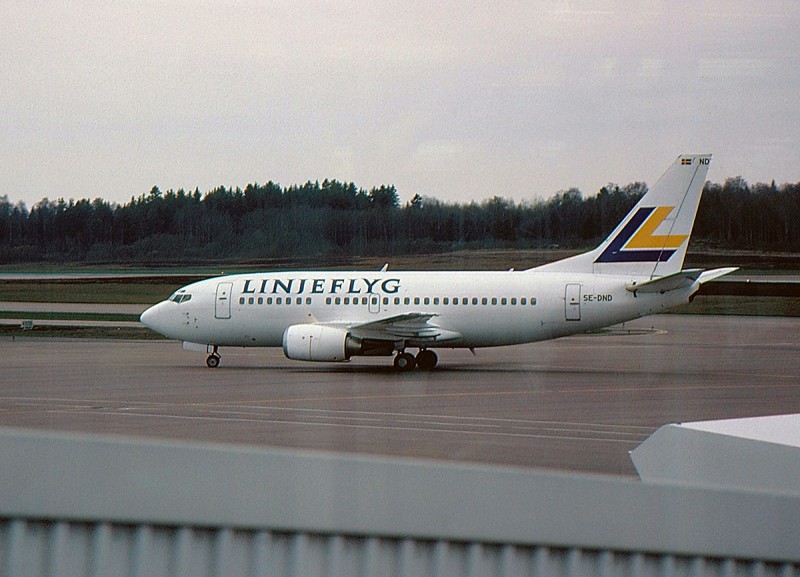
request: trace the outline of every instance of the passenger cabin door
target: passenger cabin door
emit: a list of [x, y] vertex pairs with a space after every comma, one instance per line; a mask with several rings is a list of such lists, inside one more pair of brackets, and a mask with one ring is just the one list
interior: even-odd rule
[[566, 285], [565, 300], [565, 317], [567, 321], [580, 321], [581, 319], [580, 301], [581, 297], [581, 285], [578, 283], [570, 283]]
[[229, 282], [222, 282], [218, 284], [216, 292], [215, 317], [219, 319], [227, 319], [231, 318], [231, 293], [233, 284]]

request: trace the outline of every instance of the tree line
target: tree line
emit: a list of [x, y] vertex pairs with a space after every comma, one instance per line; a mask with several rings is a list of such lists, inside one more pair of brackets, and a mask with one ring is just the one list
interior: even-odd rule
[[[272, 258], [335, 257], [425, 253], [474, 248], [505, 248], [590, 247], [602, 240], [648, 189], [642, 181], [625, 185], [609, 184], [587, 198], [577, 188], [563, 191], [548, 199], [519, 203], [497, 196], [481, 202], [451, 203], [417, 195], [402, 205], [395, 187], [387, 184], [364, 191], [353, 183], [324, 180], [284, 188], [275, 183], [247, 185], [244, 189], [219, 187], [204, 194], [182, 190], [163, 192], [157, 187], [123, 205], [102, 200], [42, 200], [31, 208], [0, 195], [0, 264], [43, 261], [163, 263], [214, 260], [252, 260]], [[749, 184], [740, 177], [729, 178], [722, 184], [706, 183], [691, 241], [725, 249], [800, 250], [800, 184]]]

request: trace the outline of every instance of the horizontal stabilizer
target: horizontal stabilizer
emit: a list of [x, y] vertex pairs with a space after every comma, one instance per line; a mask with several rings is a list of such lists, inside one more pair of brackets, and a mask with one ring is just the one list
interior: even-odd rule
[[702, 284], [706, 282], [710, 281], [722, 276], [738, 270], [738, 267], [726, 267], [712, 270], [704, 271], [700, 276], [698, 280]]
[[703, 269], [687, 269], [674, 274], [640, 283], [633, 283], [626, 286], [627, 290], [632, 292], [651, 293], [663, 293], [674, 290], [686, 288], [694, 284], [703, 273]]

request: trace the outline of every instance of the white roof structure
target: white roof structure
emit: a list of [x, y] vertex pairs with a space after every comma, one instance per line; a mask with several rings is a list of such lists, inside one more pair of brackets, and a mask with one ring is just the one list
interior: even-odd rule
[[800, 493], [800, 414], [664, 425], [631, 453], [631, 458], [641, 479], [645, 482], [746, 489], [760, 491]]

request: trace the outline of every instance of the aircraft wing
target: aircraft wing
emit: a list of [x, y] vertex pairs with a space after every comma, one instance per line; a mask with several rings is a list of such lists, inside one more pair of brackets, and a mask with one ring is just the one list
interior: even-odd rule
[[413, 312], [392, 316], [369, 322], [351, 324], [347, 325], [352, 335], [364, 338], [387, 340], [403, 340], [408, 339], [438, 342], [453, 340], [462, 337], [459, 333], [446, 330], [430, 322], [437, 314]]

